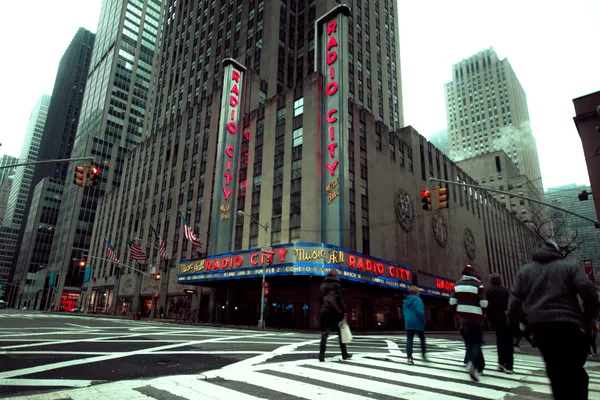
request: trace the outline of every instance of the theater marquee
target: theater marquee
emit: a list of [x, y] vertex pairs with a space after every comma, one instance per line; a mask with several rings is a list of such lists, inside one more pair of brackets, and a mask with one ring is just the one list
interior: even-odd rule
[[321, 104], [321, 163], [320, 168], [322, 179], [322, 241], [328, 243], [344, 247], [344, 232], [348, 230], [344, 225], [349, 219], [345, 217], [344, 202], [347, 189], [348, 169], [347, 156], [348, 136], [348, 115], [347, 111], [348, 91], [348, 18], [351, 9], [345, 5], [338, 5], [316, 22], [315, 41], [318, 44], [316, 62], [316, 69], [321, 72], [322, 77], [320, 94]]
[[223, 64], [223, 75], [224, 79], [220, 113], [219, 135], [217, 141], [217, 157], [215, 167], [215, 185], [212, 203], [211, 237], [209, 253], [214, 254], [225, 253], [231, 251], [233, 226], [235, 219], [234, 213], [238, 175], [238, 164], [240, 141], [243, 131], [241, 124], [244, 111], [243, 101], [244, 77], [245, 67], [231, 59], [224, 59]]

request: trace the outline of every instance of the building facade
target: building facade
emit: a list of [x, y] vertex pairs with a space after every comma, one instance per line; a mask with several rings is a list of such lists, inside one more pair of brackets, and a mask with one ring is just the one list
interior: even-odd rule
[[[550, 210], [559, 245], [569, 252], [568, 257], [580, 265], [592, 270], [597, 284], [600, 283], [600, 230], [595, 228], [594, 224], [578, 217], [556, 210]], [[578, 195], [584, 190], [591, 194], [592, 190], [590, 186], [572, 184], [548, 189], [546, 193], [546, 199], [548, 203], [596, 221], [596, 209], [591, 198], [580, 202]]]
[[[462, 160], [458, 164], [464, 171], [475, 179], [477, 184], [489, 188], [509, 192], [543, 202], [543, 198], [539, 193], [535, 185], [526, 175], [522, 174], [509, 156], [503, 150], [499, 150]], [[546, 208], [539, 204], [522, 199], [495, 193], [489, 193], [493, 198], [497, 198], [499, 202], [505, 206], [522, 220], [539, 229], [548, 236], [550, 229]]]
[[[7, 207], [3, 221], [3, 226], [12, 227], [19, 229], [25, 218], [26, 204], [30, 189], [35, 166], [29, 165], [17, 167]], [[43, 94], [38, 100], [32, 110], [26, 130], [24, 141], [21, 150], [20, 160], [37, 160], [42, 136], [46, 120], [51, 97], [49, 95]]]
[[543, 188], [536, 143], [531, 130], [526, 95], [515, 73], [507, 59], [499, 59], [494, 50], [490, 48], [476, 54], [453, 65], [452, 74], [453, 80], [445, 85], [447, 119], [451, 158], [456, 161], [503, 149], [518, 169], [534, 183], [543, 197]]
[[[88, 307], [94, 311], [118, 310], [147, 313], [152, 304], [172, 315], [184, 308], [198, 312], [203, 320], [255, 325], [259, 317], [261, 264], [268, 260], [269, 291], [266, 312], [267, 326], [314, 327], [318, 326], [318, 287], [329, 267], [341, 269], [353, 328], [401, 327], [401, 301], [409, 284], [418, 284], [424, 291], [430, 328], [445, 327], [453, 323], [446, 304], [454, 283], [465, 264], [475, 264], [485, 278], [490, 271], [500, 271], [510, 284], [520, 264], [530, 256], [535, 239], [529, 230], [496, 200], [471, 190], [450, 187], [451, 209], [428, 214], [417, 206], [420, 191], [429, 185], [430, 176], [473, 184], [474, 180], [411, 128], [390, 128], [375, 108], [372, 113], [357, 97], [356, 74], [358, 15], [371, 21], [385, 13], [388, 24], [397, 12], [395, 2], [373, 2], [377, 9], [305, 1], [309, 7], [304, 26], [315, 26], [313, 45], [309, 36], [304, 40], [313, 51], [316, 69], [290, 87], [271, 92], [261, 72], [228, 58], [219, 65], [221, 82], [181, 111], [181, 115], [157, 124], [148, 138], [125, 156], [122, 184], [100, 199], [89, 258], [92, 274]], [[289, 22], [288, 4], [266, 4], [260, 1], [253, 6], [264, 7], [247, 29], [267, 18]], [[129, 238], [144, 247], [149, 258], [144, 266], [133, 263], [128, 247]], [[116, 262], [105, 261], [106, 241], [108, 237], [126, 268], [118, 275]], [[196, 249], [184, 238], [182, 214], [204, 244]], [[157, 266], [162, 273], [159, 283], [151, 276], [140, 277], [132, 268], [151, 271]], [[229, 13], [238, 14], [235, 6], [221, 5], [224, 36]], [[161, 258], [153, 227], [167, 246]], [[272, 247], [273, 256], [261, 256], [260, 247]], [[181, 15], [200, 15], [202, 10], [180, 10]], [[299, 4], [293, 15], [301, 14]], [[247, 2], [240, 13], [245, 16]]]
[[[22, 281], [20, 290], [17, 294], [17, 305], [33, 296], [29, 293], [22, 299], [26, 279], [28, 289], [32, 288], [31, 283], [37, 272], [41, 271], [40, 280], [45, 277], [58, 210], [63, 189], [55, 187], [58, 181], [64, 185], [67, 180], [69, 164], [64, 162], [51, 165], [43, 164], [35, 166], [30, 186], [35, 189], [29, 191], [26, 205], [25, 220], [22, 225], [18, 244], [19, 254], [14, 260], [15, 282]], [[71, 155], [81, 109], [86, 80], [91, 58], [95, 35], [84, 28], [79, 28], [60, 61], [43, 133], [40, 142], [38, 159], [68, 159]], [[44, 177], [50, 177], [51, 188], [44, 189], [36, 187]], [[40, 196], [46, 196], [44, 190], [52, 192], [58, 197], [45, 201], [40, 201]], [[34, 305], [42, 305], [41, 301], [36, 301], [34, 296]], [[31, 204], [35, 204], [41, 209], [32, 209]], [[33, 202], [34, 196], [38, 196], [37, 201]], [[43, 212], [49, 213], [47, 215], [39, 216]], [[44, 221], [41, 225], [35, 221]], [[39, 227], [33, 230], [33, 226]]]
[[17, 308], [26, 306], [31, 309], [45, 309], [49, 299], [47, 291], [52, 290], [48, 284], [48, 257], [50, 253], [56, 227], [64, 185], [63, 181], [53, 178], [44, 178], [34, 187], [30, 210], [24, 229], [22, 244], [18, 249], [18, 259], [12, 282], [17, 286], [13, 292], [14, 300], [10, 302]]
[[[0, 243], [2, 244], [0, 247], [0, 283], [7, 283], [11, 281], [10, 277], [12, 269], [12, 265], [13, 259], [16, 253], [19, 230], [12, 227], [0, 226]], [[9, 288], [9, 292], [13, 289], [12, 288]]]
[[15, 169], [6, 169], [6, 173], [2, 175], [2, 179], [0, 182], [0, 225], [1, 225], [7, 208], [10, 195], [14, 179], [15, 173]]
[[[68, 311], [79, 297], [83, 276], [72, 260], [81, 258], [89, 249], [98, 198], [106, 191], [120, 184], [123, 157], [127, 150], [138, 144], [141, 139], [149, 92], [154, 55], [156, 50], [162, 5], [162, 0], [104, 0], [102, 6], [75, 139], [72, 153], [73, 157], [93, 156], [100, 171], [100, 184], [94, 188], [83, 189], [71, 184], [65, 186], [55, 237], [49, 259], [49, 270], [56, 274], [56, 293], [69, 301], [55, 303], [55, 307]], [[78, 163], [71, 163], [68, 170], [72, 172]]]
[[590, 180], [592, 199], [595, 205], [596, 213], [596, 219], [600, 222], [600, 150], [600, 111], [600, 91], [599, 91], [573, 100], [576, 115], [574, 119], [582, 143]]

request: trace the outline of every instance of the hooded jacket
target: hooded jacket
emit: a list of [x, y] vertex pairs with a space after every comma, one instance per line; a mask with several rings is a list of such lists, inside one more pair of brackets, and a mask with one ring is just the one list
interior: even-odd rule
[[[321, 312], [325, 312], [342, 313], [346, 313], [345, 304], [343, 300], [342, 293], [342, 289], [340, 279], [332, 276], [326, 276], [320, 288]], [[334, 307], [326, 301], [326, 296], [333, 295], [335, 299], [335, 303], [339, 311]]]
[[[555, 249], [542, 246], [535, 251], [532, 258], [533, 262], [522, 267], [517, 276], [516, 281], [510, 293], [508, 317], [510, 323], [518, 323], [523, 311], [529, 324], [556, 322], [565, 322], [577, 324], [583, 329], [587, 329], [591, 320], [597, 316], [600, 306], [600, 301], [594, 285], [584, 272], [583, 268], [577, 266], [562, 259], [561, 253]], [[583, 311], [579, 301], [578, 296], [582, 299]]]
[[424, 331], [425, 325], [425, 313], [423, 301], [416, 295], [410, 294], [405, 299], [403, 303], [402, 310], [404, 316], [405, 322], [405, 328], [408, 332], [410, 330], [419, 331]]
[[490, 285], [486, 291], [486, 296], [489, 303], [486, 312], [486, 316], [493, 330], [495, 330], [507, 324], [506, 315], [510, 295], [509, 293], [509, 289], [501, 285]]

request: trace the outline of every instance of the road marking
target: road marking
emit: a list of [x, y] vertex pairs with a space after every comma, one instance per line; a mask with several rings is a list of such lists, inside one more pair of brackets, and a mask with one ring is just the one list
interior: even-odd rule
[[[236, 338], [235, 337], [215, 338], [167, 345], [127, 352], [113, 353], [113, 354], [80, 359], [66, 361], [15, 370], [0, 372], [0, 379], [14, 377], [62, 368], [79, 365], [127, 357], [140, 354], [144, 354], [155, 351], [166, 350], [173, 348], [206, 343], [218, 342], [229, 339]], [[272, 334], [255, 334], [257, 335], [245, 336], [238, 336], [239, 338], [243, 338], [255, 336], [267, 336]]]
[[390, 340], [385, 340], [385, 342], [387, 345], [388, 350], [391, 355], [402, 357], [404, 355], [400, 349], [399, 348], [398, 344]]
[[0, 379], [0, 386], [24, 386], [47, 387], [75, 387], [80, 388], [90, 386], [93, 380], [81, 380], [59, 379]]
[[81, 328], [90, 329], [99, 330], [97, 329], [93, 329], [97, 327], [92, 327], [80, 325], [77, 324], [65, 323], [67, 325], [73, 326]]

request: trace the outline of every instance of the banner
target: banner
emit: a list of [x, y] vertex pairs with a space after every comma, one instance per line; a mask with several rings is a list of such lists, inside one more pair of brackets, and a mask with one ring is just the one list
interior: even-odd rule
[[235, 200], [237, 196], [236, 188], [238, 179], [238, 163], [240, 140], [243, 130], [241, 125], [243, 120], [244, 108], [243, 102], [244, 76], [245, 68], [235, 60], [227, 58], [223, 62], [223, 88], [220, 113], [219, 135], [217, 141], [217, 153], [214, 175], [214, 190], [212, 204], [211, 234], [209, 242], [208, 254], [215, 254], [225, 253], [231, 251], [233, 231], [235, 219]]
[[352, 14], [350, 8], [345, 5], [338, 5], [316, 22], [315, 39], [317, 46], [316, 69], [322, 74], [321, 91], [321, 159], [322, 197], [321, 210], [322, 232], [321, 241], [339, 246], [344, 246], [344, 232], [348, 232], [349, 226], [344, 203], [348, 201], [348, 137], [348, 48], [348, 16]]
[[56, 273], [54, 272], [50, 272], [49, 275], [49, 281], [48, 285], [51, 287], [55, 285], [56, 277]]
[[89, 266], [85, 268], [84, 278], [83, 283], [87, 283], [90, 281], [92, 272], [91, 267], [89, 267]]

